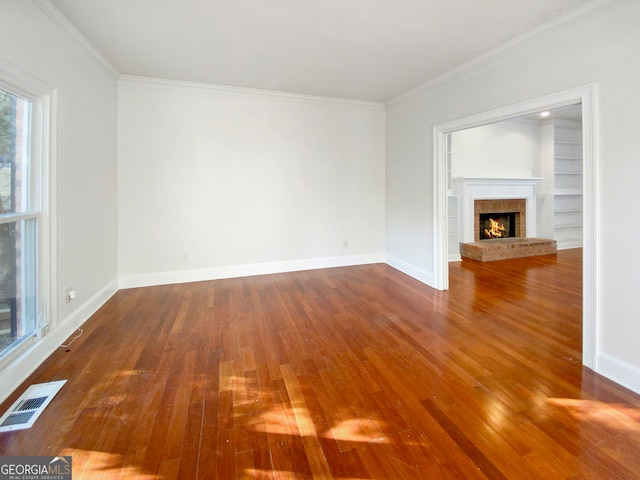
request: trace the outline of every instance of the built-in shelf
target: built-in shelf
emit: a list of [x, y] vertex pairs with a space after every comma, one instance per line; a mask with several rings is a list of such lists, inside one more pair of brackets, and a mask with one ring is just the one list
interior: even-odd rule
[[557, 188], [554, 192], [555, 197], [556, 196], [582, 196], [582, 189], [580, 188]]
[[565, 214], [578, 213], [582, 213], [582, 208], [575, 208], [573, 209], [557, 209], [556, 208], [555, 213], [559, 215]]
[[456, 195], [449, 195], [447, 200], [448, 230], [448, 257], [449, 261], [457, 261], [461, 260], [460, 251], [460, 231], [459, 224], [460, 226], [459, 213], [459, 197]]
[[554, 227], [557, 229], [571, 229], [582, 228], [582, 224], [580, 223], [574, 223], [576, 224], [557, 225]]
[[583, 208], [582, 167], [582, 135], [580, 125], [576, 124], [575, 126], [563, 125], [555, 125], [553, 141], [554, 161], [554, 239], [558, 242], [558, 249], [582, 246], [582, 212]]

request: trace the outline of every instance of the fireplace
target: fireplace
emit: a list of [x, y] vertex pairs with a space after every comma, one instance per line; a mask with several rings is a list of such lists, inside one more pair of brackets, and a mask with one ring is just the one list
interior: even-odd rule
[[[516, 218], [516, 237], [536, 237], [537, 210], [536, 187], [541, 178], [478, 178], [456, 177], [453, 181], [453, 194], [459, 197], [459, 210], [458, 210], [460, 230], [458, 241], [462, 243], [476, 242], [480, 240], [479, 235], [478, 213], [491, 213], [512, 212], [521, 213]], [[508, 204], [499, 202], [511, 202], [516, 201], [520, 203], [514, 208]], [[477, 212], [477, 205], [482, 205], [481, 211]], [[483, 202], [493, 202], [488, 204]]]
[[483, 199], [474, 201], [474, 241], [498, 238], [526, 237], [526, 199]]
[[[454, 188], [453, 193], [459, 197], [460, 232], [459, 241], [461, 258], [484, 262], [516, 258], [529, 256], [555, 254], [557, 250], [556, 240], [536, 238], [536, 188], [539, 178], [468, 178], [461, 177], [453, 179]], [[492, 219], [495, 224], [493, 230], [502, 236], [482, 239], [480, 233], [492, 229]]]
[[500, 213], [483, 213], [479, 215], [479, 234], [480, 240], [483, 240], [497, 238], [507, 238], [516, 237], [516, 212], [502, 212]]

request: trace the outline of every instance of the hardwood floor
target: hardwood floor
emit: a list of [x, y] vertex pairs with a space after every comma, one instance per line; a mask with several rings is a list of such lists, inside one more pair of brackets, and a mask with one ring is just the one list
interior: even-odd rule
[[29, 384], [67, 378], [68, 382], [31, 429], [0, 435], [0, 455], [72, 455], [74, 479], [126, 478], [228, 479], [232, 478], [411, 479], [640, 479], [640, 397], [581, 366], [581, 250], [564, 250], [555, 255], [480, 264], [469, 261], [450, 265], [451, 290], [438, 292], [383, 264], [124, 290], [120, 291], [86, 323], [83, 337], [52, 355], [2, 406], [2, 413]]

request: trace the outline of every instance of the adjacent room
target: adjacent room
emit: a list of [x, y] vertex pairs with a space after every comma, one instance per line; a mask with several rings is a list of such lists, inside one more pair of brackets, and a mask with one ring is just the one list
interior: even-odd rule
[[636, 0], [576, 0], [423, 2], [168, 0], [0, 0], [0, 468], [24, 457], [46, 459], [78, 478], [227, 478], [640, 479], [640, 325], [634, 300], [640, 280], [635, 179], [640, 177], [640, 89], [640, 3]]

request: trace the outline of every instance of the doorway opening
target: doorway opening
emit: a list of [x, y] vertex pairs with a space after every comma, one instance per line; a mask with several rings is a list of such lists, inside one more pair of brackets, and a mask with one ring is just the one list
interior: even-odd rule
[[523, 117], [545, 111], [579, 104], [582, 120], [582, 169], [581, 173], [582, 201], [581, 209], [582, 213], [583, 283], [582, 360], [585, 366], [595, 370], [596, 295], [595, 288], [596, 271], [595, 250], [595, 176], [593, 110], [594, 86], [589, 85], [552, 95], [505, 107], [434, 126], [434, 186], [434, 287], [445, 290], [449, 287], [448, 269], [450, 240], [449, 236], [448, 197], [452, 177], [450, 161], [450, 134], [458, 131]]

